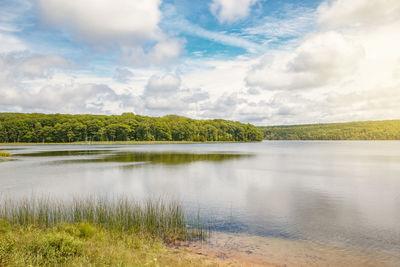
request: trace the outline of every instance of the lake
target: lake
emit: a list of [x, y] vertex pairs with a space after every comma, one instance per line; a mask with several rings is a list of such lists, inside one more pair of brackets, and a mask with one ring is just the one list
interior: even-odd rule
[[[359, 264], [371, 262], [371, 256], [381, 265], [400, 266], [400, 142], [298, 141], [270, 141], [258, 143], [170, 144], [144, 145], [70, 145], [10, 146], [0, 148], [13, 153], [12, 160], [0, 161], [0, 191], [3, 195], [19, 197], [34, 194], [46, 194], [61, 198], [83, 195], [129, 195], [139, 200], [156, 197], [169, 198], [180, 201], [187, 211], [194, 216], [199, 213], [202, 219], [221, 235], [219, 240], [226, 238], [239, 242], [258, 242], [252, 245], [254, 251], [246, 250], [249, 257], [267, 255], [266, 249], [260, 249], [265, 242], [273, 242], [275, 246], [288, 247], [293, 245], [293, 251], [298, 251], [302, 244], [336, 249], [342, 253], [353, 252], [366, 257]], [[217, 241], [210, 247], [216, 247]]]

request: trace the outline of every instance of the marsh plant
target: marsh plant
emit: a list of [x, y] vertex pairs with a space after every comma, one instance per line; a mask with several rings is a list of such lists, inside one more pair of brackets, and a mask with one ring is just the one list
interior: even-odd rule
[[0, 157], [10, 157], [11, 155], [9, 152], [5, 151], [0, 151]]
[[[33, 197], [20, 199], [4, 198], [0, 201], [0, 220], [7, 222], [13, 227], [32, 227], [44, 230], [48, 229], [61, 225], [65, 223], [74, 225], [78, 224], [83, 226], [87, 223], [97, 228], [131, 234], [139, 234], [147, 237], [158, 238], [167, 243], [173, 243], [177, 241], [182, 241], [194, 239], [204, 239], [207, 232], [200, 222], [200, 219], [190, 220], [185, 215], [183, 209], [180, 204], [175, 201], [149, 200], [141, 202], [135, 201], [127, 197], [109, 198], [111, 197], [88, 197], [84, 198], [76, 197], [70, 201], [60, 200], [48, 197]], [[83, 235], [89, 235], [90, 227], [85, 230]]]
[[100, 225], [94, 225], [88, 222], [76, 223], [62, 223], [55, 226], [42, 228], [32, 225], [23, 226], [16, 224], [12, 225], [9, 221], [0, 218], [0, 266], [30, 266], [34, 267], [51, 266], [63, 267], [100, 266], [173, 266], [179, 267], [188, 266], [208, 266], [205, 258], [195, 254], [191, 254], [165, 245], [161, 239], [144, 234], [124, 232], [117, 228], [108, 230]]

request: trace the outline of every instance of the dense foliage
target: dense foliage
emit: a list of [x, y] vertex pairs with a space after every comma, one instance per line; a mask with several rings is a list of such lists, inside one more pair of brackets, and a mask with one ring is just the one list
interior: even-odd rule
[[142, 116], [131, 113], [125, 113], [121, 115], [108, 116], [104, 115], [80, 115], [46, 114], [0, 113], [0, 142], [32, 142], [37, 143], [41, 142], [54, 143], [85, 141], [199, 141], [262, 141], [262, 132], [252, 125], [223, 120], [195, 120], [174, 115], [170, 115], [159, 118]]
[[400, 140], [400, 120], [391, 120], [389, 121], [371, 121], [361, 122], [339, 123], [323, 124], [305, 125], [281, 126], [259, 127], [264, 133], [264, 139], [269, 140]]

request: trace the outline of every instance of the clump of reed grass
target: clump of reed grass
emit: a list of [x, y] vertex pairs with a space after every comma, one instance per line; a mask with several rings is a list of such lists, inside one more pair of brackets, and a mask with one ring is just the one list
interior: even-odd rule
[[6, 151], [0, 151], [0, 157], [10, 157], [11, 155], [12, 154]]
[[[71, 201], [67, 201], [59, 200], [47, 197], [33, 197], [16, 200], [3, 198], [0, 202], [0, 220], [4, 220], [8, 222], [13, 226], [29, 227], [31, 226], [40, 228], [45, 230], [64, 223], [85, 225], [85, 223], [108, 230], [119, 231], [129, 233], [140, 233], [144, 235], [159, 238], [168, 243], [193, 239], [204, 239], [206, 235], [206, 229], [201, 226], [200, 219], [196, 222], [190, 223], [184, 213], [182, 207], [175, 201], [167, 202], [160, 200], [149, 200], [142, 202], [133, 201], [127, 197], [112, 198], [98, 197], [75, 198]], [[90, 229], [84, 230], [90, 235]]]

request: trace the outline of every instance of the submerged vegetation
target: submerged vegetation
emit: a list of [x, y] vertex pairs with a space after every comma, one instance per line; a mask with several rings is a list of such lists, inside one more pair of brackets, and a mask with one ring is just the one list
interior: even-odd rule
[[269, 140], [400, 140], [400, 120], [389, 120], [387, 121], [369, 121], [361, 122], [339, 123], [305, 125], [280, 126], [258, 127], [264, 132], [264, 139]]
[[30, 143], [55, 143], [117, 141], [188, 141], [195, 142], [218, 141], [261, 141], [263, 136], [261, 131], [254, 126], [249, 124], [218, 119], [214, 120], [196, 120], [174, 115], [170, 115], [162, 117], [149, 117], [126, 113], [117, 116], [95, 115], [78, 115], [46, 114], [0, 113], [0, 143], [17, 143], [21, 142]]
[[0, 151], [0, 157], [10, 157], [11, 155], [9, 152], [5, 151]]
[[180, 205], [174, 202], [166, 203], [159, 201], [134, 202], [125, 197], [116, 199], [98, 198], [75, 199], [71, 201], [64, 201], [45, 198], [33, 198], [19, 200], [3, 199], [0, 205], [0, 266], [101, 266], [151, 266], [166, 265], [175, 266], [202, 265], [200, 259], [187, 258], [182, 251], [173, 251], [165, 245], [176, 243], [174, 242], [195, 239], [203, 239], [206, 233], [199, 223], [189, 229], [187, 220]]

